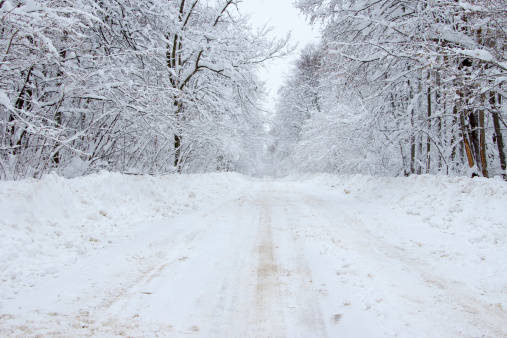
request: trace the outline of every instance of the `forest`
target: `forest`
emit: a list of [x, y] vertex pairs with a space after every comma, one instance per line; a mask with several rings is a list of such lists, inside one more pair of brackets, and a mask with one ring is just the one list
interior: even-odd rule
[[280, 91], [274, 118], [262, 109], [267, 92], [257, 72], [266, 63], [294, 52], [289, 35], [272, 39], [269, 27], [254, 30], [241, 8], [241, 0], [20, 0], [0, 0], [0, 180], [39, 178], [51, 171], [65, 177], [76, 177], [103, 170], [132, 174], [196, 173], [218, 171], [235, 171], [252, 174], [263, 162], [273, 173], [316, 172], [394, 176], [429, 174], [506, 177], [506, 143], [507, 0], [464, 1], [446, 0], [409, 1], [391, 0], [297, 0], [294, 4], [309, 21], [321, 27], [321, 43], [304, 47]]
[[[204, 337], [208, 338], [309, 337], [435, 338], [507, 337], [507, 0], [0, 0], [0, 337]], [[315, 27], [310, 40], [298, 29]], [[274, 13], [280, 22], [259, 22]]]
[[506, 135], [507, 25], [507, 2], [503, 0], [469, 1], [446, 0], [422, 1], [372, 0], [343, 1], [331, 0], [299, 0], [295, 4], [309, 19], [322, 26], [322, 39], [319, 44], [308, 46], [304, 49], [280, 91], [274, 133], [277, 137], [270, 150], [283, 162], [282, 168], [296, 168], [300, 171], [401, 176], [416, 174], [466, 175], [487, 177], [506, 176], [505, 139]]
[[238, 9], [238, 0], [203, 1], [195, 0], [168, 1], [164, 0], [103, 0], [0, 1], [0, 19], [2, 23], [0, 34], [0, 140], [0, 179], [38, 178], [51, 171], [66, 177], [75, 177], [102, 170], [134, 174], [184, 173], [214, 171], [247, 171], [260, 152], [263, 134], [259, 103], [264, 94], [263, 84], [257, 77], [257, 69], [263, 62], [288, 54], [287, 37], [273, 40], [267, 37], [268, 29], [254, 31]]

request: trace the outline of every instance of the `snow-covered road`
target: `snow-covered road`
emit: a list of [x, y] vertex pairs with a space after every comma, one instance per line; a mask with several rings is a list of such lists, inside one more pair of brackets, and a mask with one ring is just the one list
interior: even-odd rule
[[0, 322], [0, 336], [95, 336], [293, 337], [507, 337], [507, 285], [500, 275], [505, 267], [505, 260], [488, 261], [481, 248], [456, 233], [448, 234], [435, 227], [429, 227], [422, 217], [374, 203], [356, 200], [348, 190], [312, 189], [302, 183], [266, 180], [251, 180], [237, 196], [219, 197], [209, 206], [172, 218], [147, 222], [142, 226], [130, 227], [126, 239], [97, 250], [62, 268], [58, 274], [42, 276], [3, 301]]

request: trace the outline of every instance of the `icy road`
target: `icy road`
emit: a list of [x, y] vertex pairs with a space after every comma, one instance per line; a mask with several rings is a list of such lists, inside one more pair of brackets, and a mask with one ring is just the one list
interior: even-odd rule
[[174, 217], [129, 228], [128, 238], [85, 255], [75, 263], [62, 267], [58, 274], [40, 278], [3, 301], [0, 336], [38, 336], [227, 337], [507, 337], [506, 285], [488, 277], [504, 267], [505, 261], [484, 265], [479, 248], [455, 234], [448, 234], [426, 224], [416, 215], [351, 198], [348, 191], [308, 190], [305, 185], [269, 180], [252, 180], [240, 195], [226, 199], [218, 197], [211, 205]]

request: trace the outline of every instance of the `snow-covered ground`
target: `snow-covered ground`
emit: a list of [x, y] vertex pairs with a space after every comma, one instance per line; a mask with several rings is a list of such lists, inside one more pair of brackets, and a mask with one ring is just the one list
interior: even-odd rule
[[415, 176], [408, 178], [376, 178], [364, 176], [309, 175], [282, 179], [256, 179], [234, 174], [219, 174], [155, 177], [103, 173], [70, 180], [50, 175], [40, 181], [0, 182], [0, 336], [76, 336], [327, 337], [507, 337], [507, 185], [504, 181], [432, 176]]

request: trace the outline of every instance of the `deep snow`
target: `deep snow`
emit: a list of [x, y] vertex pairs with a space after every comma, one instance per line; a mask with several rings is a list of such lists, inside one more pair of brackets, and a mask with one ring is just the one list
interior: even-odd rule
[[180, 214], [194, 210], [213, 201], [219, 197], [227, 199], [232, 195], [237, 195], [246, 182], [239, 174], [220, 174], [194, 175], [186, 177], [170, 176], [161, 177], [125, 175], [103, 172], [99, 174], [68, 180], [55, 175], [49, 175], [40, 180], [6, 181], [0, 182], [0, 266], [2, 287], [0, 291], [1, 299], [8, 298], [25, 287], [33, 284], [33, 278], [40, 276], [55, 276], [65, 266], [72, 266], [84, 255], [129, 239], [132, 231], [141, 231], [145, 222], [161, 219], [170, 219]]
[[501, 337], [507, 335], [507, 184], [501, 180], [422, 175], [405, 178], [377, 178], [365, 176], [306, 175], [279, 180], [251, 178], [232, 173], [157, 177], [105, 173], [69, 180], [51, 174], [40, 181], [0, 182], [0, 336], [166, 336], [235, 337], [239, 336], [334, 337]]

